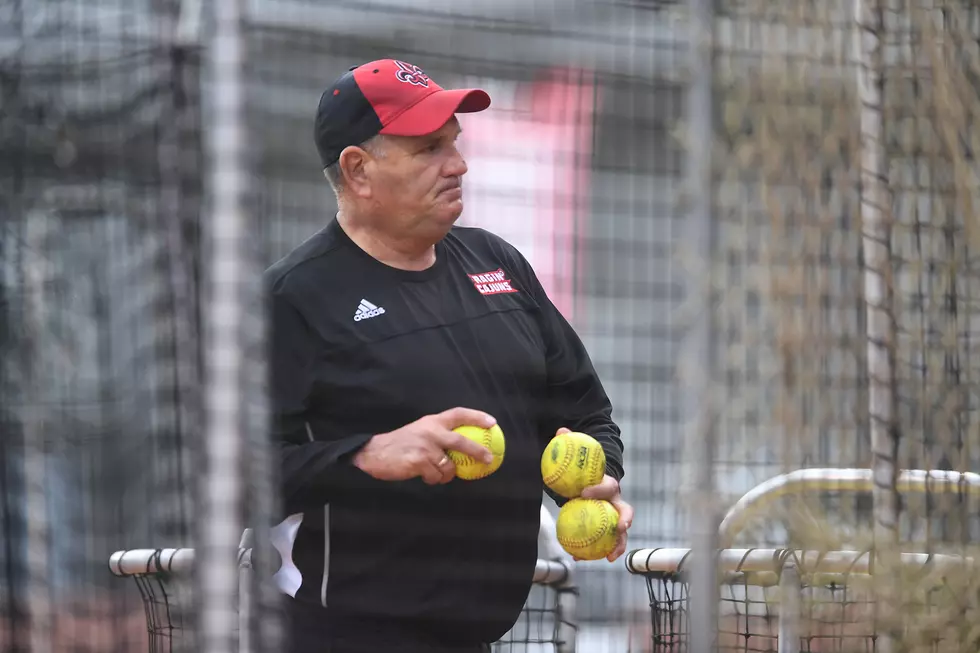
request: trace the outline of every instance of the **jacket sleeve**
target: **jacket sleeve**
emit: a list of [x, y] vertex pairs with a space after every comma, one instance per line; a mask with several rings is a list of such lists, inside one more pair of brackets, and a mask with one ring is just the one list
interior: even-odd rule
[[[549, 442], [560, 426], [591, 435], [602, 445], [606, 458], [606, 473], [619, 481], [624, 477], [623, 459], [624, 447], [619, 426], [612, 420], [612, 406], [586, 349], [576, 332], [550, 300], [527, 260], [517, 254], [525, 287], [539, 306], [538, 322], [545, 342], [548, 386], [545, 405], [542, 436]], [[556, 498], [560, 505], [565, 499]]]
[[354, 434], [326, 439], [317, 438], [316, 419], [309, 403], [315, 379], [314, 370], [323, 343], [306, 320], [289, 299], [281, 293], [273, 292], [270, 299], [271, 420], [274, 442], [280, 449], [280, 470], [281, 496], [286, 516], [328, 504], [332, 497], [367, 481], [369, 476], [354, 466], [350, 458], [371, 438], [372, 434]]

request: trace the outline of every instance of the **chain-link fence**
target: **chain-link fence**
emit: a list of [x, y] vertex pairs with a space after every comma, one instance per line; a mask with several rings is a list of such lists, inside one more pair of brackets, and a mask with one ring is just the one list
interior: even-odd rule
[[[729, 551], [721, 556], [720, 641], [727, 650], [777, 650], [777, 634], [793, 650], [968, 650], [975, 645], [964, 616], [976, 610], [976, 575], [968, 570], [977, 535], [970, 478], [957, 473], [976, 469], [970, 425], [975, 418], [972, 347], [974, 221], [978, 40], [976, 7], [960, 3], [747, 3], [724, 3], [714, 16], [714, 126], [711, 251], [708, 262], [689, 243], [685, 260], [702, 286], [693, 299], [710, 298], [712, 379], [701, 398], [711, 426], [688, 441], [692, 468], [703, 465], [703, 450], [694, 446], [707, 432], [715, 435], [713, 499], [696, 507], [724, 512], [745, 494], [746, 519], [723, 521], [720, 547], [787, 547], [792, 550]], [[648, 576], [656, 651], [694, 641], [700, 630], [686, 625], [686, 610], [707, 592], [699, 573], [704, 560], [647, 551], [630, 563], [634, 571]], [[787, 564], [800, 574], [795, 588], [782, 585]], [[748, 494], [753, 487], [784, 473], [791, 473]], [[787, 594], [798, 598], [792, 611], [786, 604]], [[872, 555], [870, 566], [860, 563], [862, 552]]]
[[[636, 509], [630, 548], [699, 547], [695, 537], [756, 484], [798, 468], [874, 468], [878, 491], [831, 474], [788, 500], [773, 501], [724, 546], [866, 551], [882, 541], [894, 470], [977, 471], [973, 331], [977, 293], [975, 208], [980, 16], [970, 2], [762, 2], [682, 3], [609, 0], [315, 2], [311, 0], [249, 0], [231, 32], [200, 1], [4, 0], [0, 6], [0, 164], [3, 463], [0, 467], [0, 648], [16, 650], [138, 651], [146, 642], [146, 619], [136, 588], [109, 575], [105, 563], [115, 550], [219, 544], [233, 554], [241, 527], [263, 521], [272, 509], [273, 482], [261, 447], [245, 446], [225, 469], [251, 480], [226, 500], [227, 531], [215, 530], [206, 461], [216, 406], [207, 402], [214, 340], [215, 251], [229, 252], [239, 272], [231, 287], [246, 321], [225, 333], [239, 349], [241, 376], [226, 377], [242, 410], [246, 438], [261, 438], [264, 404], [261, 311], [254, 310], [260, 271], [324, 225], [336, 208], [312, 144], [312, 118], [323, 87], [350, 66], [386, 56], [416, 63], [443, 86], [480, 85], [494, 98], [491, 111], [462, 118], [467, 162], [465, 223], [483, 226], [517, 245], [584, 340], [614, 405], [627, 448], [624, 493]], [[601, 561], [576, 565], [579, 651], [671, 650], [642, 579]], [[940, 492], [932, 481], [901, 494], [899, 536], [902, 552], [969, 556], [977, 536], [976, 510], [965, 483]], [[904, 607], [869, 622], [891, 629], [898, 614], [910, 630], [967, 627], [972, 617], [933, 599], [929, 620], [909, 584], [879, 590]], [[776, 650], [772, 590], [731, 600], [738, 583], [725, 575], [721, 606], [763, 604], [762, 620], [721, 622], [721, 629], [760, 635], [758, 650]], [[257, 645], [275, 640], [273, 596], [266, 590], [252, 612]], [[228, 115], [240, 117], [243, 157], [223, 147]], [[239, 195], [218, 184], [223, 162], [241, 166]], [[955, 600], [973, 606], [976, 574], [961, 573]], [[708, 48], [697, 53], [693, 14], [712, 28]], [[242, 75], [238, 108], [225, 105], [231, 69]], [[686, 615], [686, 596], [705, 592], [670, 576], [684, 599], [670, 615]], [[801, 651], [844, 642], [801, 635]], [[226, 56], [237, 32], [242, 66]], [[649, 573], [677, 573], [672, 557]], [[911, 631], [904, 642], [932, 641], [937, 637]], [[224, 226], [234, 223], [241, 231], [233, 242]]]

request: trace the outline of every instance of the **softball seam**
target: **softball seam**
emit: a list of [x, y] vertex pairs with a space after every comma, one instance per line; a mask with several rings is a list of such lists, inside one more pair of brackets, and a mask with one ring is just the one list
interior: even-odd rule
[[[589, 470], [593, 475], [598, 476], [600, 481], [605, 474], [605, 452], [600, 447], [599, 451], [604, 455], [597, 455], [592, 457], [592, 463]], [[602, 463], [603, 467], [599, 469], [600, 462]]]
[[601, 529], [597, 529], [597, 533], [591, 537], [583, 539], [567, 538], [568, 537], [559, 538], [559, 542], [564, 546], [576, 547], [576, 548], [593, 545], [602, 539], [609, 527], [610, 517], [609, 512], [605, 508], [601, 511], [602, 515], [601, 524]]
[[[456, 467], [468, 468], [483, 465], [468, 455], [458, 452], [453, 451], [447, 453], [453, 461]], [[490, 431], [485, 429], [482, 445], [488, 449], [492, 448], [492, 435]], [[489, 476], [491, 472], [488, 470], [478, 476], [472, 478], [476, 480]], [[457, 457], [459, 460], [457, 463]]]
[[552, 473], [543, 479], [545, 483], [550, 486], [559, 480], [559, 479], [569, 468], [573, 461], [575, 447], [571, 447], [565, 446], [565, 453], [560, 463], [555, 468]]

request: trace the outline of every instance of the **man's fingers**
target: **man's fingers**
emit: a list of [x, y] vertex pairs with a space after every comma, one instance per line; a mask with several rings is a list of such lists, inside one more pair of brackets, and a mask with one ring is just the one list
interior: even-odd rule
[[556, 432], [556, 436], [560, 435], [573, 432], [569, 429], [565, 427], [560, 427]]
[[421, 464], [420, 474], [424, 482], [429, 485], [435, 485], [443, 483], [443, 471], [433, 462], [427, 461]]
[[611, 502], [612, 504], [619, 514], [618, 530], [622, 533], [624, 533], [631, 527], [634, 516], [634, 510], [632, 506], [619, 498]]
[[440, 471], [441, 476], [438, 482], [442, 484], [448, 483], [455, 478], [456, 470], [455, 464], [448, 455], [442, 454], [435, 463], [436, 468]]
[[440, 422], [446, 429], [451, 430], [460, 426], [469, 425], [489, 428], [496, 424], [496, 419], [492, 416], [482, 411], [461, 407], [457, 407], [444, 411], [438, 415]]
[[625, 553], [627, 545], [627, 536], [625, 532], [621, 532], [617, 539], [617, 545], [614, 551], [606, 558], [610, 562], [614, 562]]
[[493, 461], [493, 456], [489, 449], [453, 431], [446, 431], [438, 434], [438, 443], [443, 450], [450, 450], [459, 452], [469, 456], [474, 459], [482, 462], [488, 464]]
[[618, 482], [612, 476], [606, 475], [599, 484], [585, 488], [580, 495], [584, 498], [610, 500], [612, 500], [618, 496], [620, 490]]
[[583, 489], [582, 497], [588, 498], [606, 500], [610, 502], [617, 511], [619, 518], [617, 525], [617, 543], [615, 549], [605, 558], [612, 563], [625, 553], [627, 545], [627, 531], [631, 527], [634, 516], [634, 510], [632, 506], [623, 500], [620, 491], [620, 486], [616, 479], [606, 474], [599, 484]]

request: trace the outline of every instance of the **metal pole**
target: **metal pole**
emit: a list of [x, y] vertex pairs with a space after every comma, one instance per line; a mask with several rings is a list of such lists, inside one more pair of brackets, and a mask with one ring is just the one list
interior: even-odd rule
[[251, 529], [246, 529], [242, 536], [239, 546], [240, 554], [239, 573], [238, 628], [239, 638], [238, 653], [252, 653], [253, 649], [250, 627], [253, 606], [252, 595], [252, 555], [254, 551], [254, 539]]
[[27, 594], [29, 651], [52, 651], [54, 646], [52, 635], [54, 622], [51, 588], [48, 580], [52, 572], [50, 565], [50, 515], [48, 509], [48, 497], [51, 479], [48, 467], [50, 459], [45, 422], [45, 392], [43, 388], [43, 371], [47, 369], [43, 339], [51, 333], [47, 290], [50, 281], [51, 267], [45, 242], [50, 233], [50, 217], [42, 212], [28, 214], [24, 223], [24, 277], [26, 341], [22, 347], [26, 391], [23, 395], [23, 474], [25, 498]]
[[858, 89], [860, 104], [860, 136], [862, 245], [865, 264], [864, 274], [867, 323], [867, 359], [869, 382], [869, 410], [872, 457], [874, 534], [878, 565], [877, 577], [885, 582], [876, 585], [879, 591], [877, 604], [885, 627], [876, 643], [879, 651], [890, 653], [895, 649], [893, 620], [887, 614], [894, 609], [893, 592], [897, 576], [891, 572], [897, 539], [899, 508], [897, 487], [899, 442], [895, 419], [895, 385], [894, 362], [895, 328], [892, 305], [891, 228], [891, 201], [888, 184], [883, 133], [883, 53], [884, 21], [882, 0], [855, 0], [856, 52], [858, 59]]
[[[718, 593], [715, 564], [719, 520], [714, 489], [715, 431], [711, 386], [713, 370], [710, 287], [707, 295], [701, 298], [699, 319], [692, 332], [694, 360], [690, 370], [694, 375], [688, 405], [688, 415], [695, 426], [692, 459], [695, 466], [691, 538], [692, 544], [691, 603], [691, 651], [706, 652], [713, 650], [716, 640]], [[713, 251], [712, 236], [712, 213], [713, 81], [713, 0], [690, 0], [689, 60], [691, 79], [688, 98], [688, 125], [687, 178], [688, 226], [698, 262], [709, 270]]]
[[540, 511], [541, 517], [538, 542], [538, 558], [562, 563], [567, 568], [567, 575], [561, 582], [552, 587], [558, 595], [559, 622], [557, 626], [557, 635], [558, 643], [556, 653], [575, 653], [577, 645], [577, 620], [576, 616], [577, 600], [577, 588], [575, 582], [575, 563], [569, 554], [562, 549], [557, 539], [555, 520], [542, 503]]
[[245, 99], [242, 80], [243, 48], [241, 29], [241, 0], [216, 0], [214, 7], [213, 39], [211, 43], [211, 118], [207, 123], [212, 168], [209, 175], [211, 199], [208, 240], [210, 247], [205, 346], [207, 384], [205, 391], [206, 410], [204, 490], [201, 556], [198, 561], [201, 603], [201, 650], [211, 653], [234, 653], [238, 581], [237, 546], [243, 529], [241, 513], [243, 442], [243, 364], [242, 327], [245, 316], [243, 297], [249, 272], [245, 257], [246, 222], [244, 210], [245, 177], [243, 108]]
[[780, 573], [780, 598], [778, 636], [778, 653], [800, 653], [800, 631], [799, 627], [801, 612], [801, 581], [798, 569], [794, 561], [790, 560], [785, 563]]

